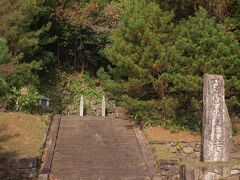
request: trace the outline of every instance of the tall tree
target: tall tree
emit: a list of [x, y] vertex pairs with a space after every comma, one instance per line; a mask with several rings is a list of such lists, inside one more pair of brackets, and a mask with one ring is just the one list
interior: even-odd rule
[[30, 71], [33, 69], [38, 70], [42, 68], [46, 64], [50, 61], [54, 60], [54, 54], [44, 48], [47, 45], [55, 40], [55, 37], [49, 37], [46, 33], [50, 30], [51, 26], [51, 22], [43, 21], [40, 16], [43, 10], [43, 0], [37, 1], [20, 0], [14, 1], [3, 0], [0, 4], [0, 22], [1, 20], [0, 29], [0, 34], [7, 40], [10, 52], [12, 57], [10, 62], [16, 66], [14, 71], [23, 71], [27, 70]]
[[82, 70], [86, 69], [92, 72], [96, 71], [96, 69], [102, 66], [106, 66], [106, 62], [101, 54], [101, 51], [105, 45], [109, 30], [110, 31], [116, 25], [121, 13], [121, 8], [120, 4], [110, 0], [105, 1], [93, 0], [89, 0], [83, 2], [77, 1], [63, 2], [58, 4], [56, 8], [55, 13], [57, 20], [57, 24], [59, 35], [58, 44], [58, 59], [61, 64], [69, 67], [73, 67], [74, 70]]
[[155, 83], [156, 78], [160, 72], [163, 72], [167, 69], [166, 62], [168, 62], [168, 54], [165, 50], [168, 45], [171, 38], [171, 31], [173, 27], [171, 21], [173, 17], [172, 13], [162, 11], [157, 4], [146, 0], [135, 0], [133, 1], [129, 1], [125, 4], [123, 15], [116, 29], [111, 33], [111, 43], [106, 47], [105, 52], [106, 55], [114, 67], [111, 71], [111, 73], [115, 79], [119, 79], [121, 81], [116, 84], [117, 86], [121, 84], [122, 88], [117, 89], [119, 91], [126, 91], [135, 96], [148, 96], [152, 93], [153, 97], [157, 95], [155, 89], [156, 88]]

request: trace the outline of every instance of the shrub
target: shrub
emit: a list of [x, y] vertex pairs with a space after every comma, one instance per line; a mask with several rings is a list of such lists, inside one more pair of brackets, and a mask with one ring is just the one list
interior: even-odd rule
[[26, 112], [33, 113], [37, 110], [38, 106], [38, 100], [40, 96], [38, 91], [37, 91], [35, 87], [31, 86], [27, 86], [19, 89], [19, 91], [17, 91], [15, 95], [16, 95], [16, 110], [18, 111], [22, 111]]
[[59, 73], [59, 78], [60, 84], [57, 86], [59, 86], [61, 90], [62, 100], [63, 109], [64, 109], [63, 113], [68, 114], [66, 113], [73, 114], [77, 114], [79, 113], [79, 109], [80, 95], [84, 96], [84, 106], [86, 107], [88, 115], [93, 115], [92, 108], [96, 108], [96, 107], [100, 106], [101, 102], [102, 95], [104, 94], [102, 88], [97, 85], [95, 80], [94, 80], [87, 74], [81, 75], [83, 74], [76, 74], [78, 73], [73, 74]]
[[11, 85], [17, 88], [18, 89], [27, 85], [31, 85], [37, 88], [39, 88], [40, 84], [40, 81], [38, 76], [30, 72], [23, 72], [19, 73], [13, 74], [10, 80]]
[[40, 96], [38, 89], [40, 85], [39, 79], [38, 76], [30, 72], [21, 72], [23, 73], [18, 73], [14, 74], [11, 76], [9, 81], [10, 87], [3, 97], [3, 101], [6, 108], [13, 110], [22, 111], [31, 113], [35, 113], [37, 111], [38, 107], [38, 100]]
[[0, 97], [4, 95], [7, 91], [8, 87], [6, 82], [5, 81], [5, 80], [0, 77]]
[[9, 55], [9, 50], [7, 45], [7, 41], [4, 39], [0, 37], [0, 64], [6, 63], [8, 61]]

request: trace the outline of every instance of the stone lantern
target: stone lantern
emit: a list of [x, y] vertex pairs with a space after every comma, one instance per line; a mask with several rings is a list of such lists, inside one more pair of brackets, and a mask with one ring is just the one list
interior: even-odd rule
[[51, 99], [50, 99], [46, 97], [43, 96], [39, 98], [39, 106], [43, 108], [44, 109], [48, 109], [49, 108]]

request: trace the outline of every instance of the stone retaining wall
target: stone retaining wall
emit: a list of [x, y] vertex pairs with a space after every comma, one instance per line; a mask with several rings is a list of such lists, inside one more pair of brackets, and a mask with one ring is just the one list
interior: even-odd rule
[[[191, 162], [195, 164], [200, 162], [201, 147], [201, 143], [199, 141], [193, 142], [167, 142], [153, 141], [149, 144], [153, 146], [158, 145], [163, 146], [169, 152], [172, 159], [166, 160], [158, 160], [158, 172], [160, 175], [162, 180], [215, 180], [219, 179], [234, 180], [240, 180], [240, 163], [237, 167], [228, 163], [227, 162], [225, 166], [221, 165], [201, 165], [197, 166], [187, 165], [182, 165], [184, 161]], [[231, 153], [231, 160], [240, 160], [240, 143], [233, 143]], [[178, 163], [182, 161], [182, 164]]]
[[[199, 162], [200, 160], [201, 144], [199, 141], [193, 142], [167, 142], [153, 141], [149, 143], [152, 144], [157, 144], [162, 145], [166, 148], [167, 148], [170, 153], [172, 158], [174, 159], [185, 160], [189, 160]], [[231, 152], [231, 159], [234, 160], [240, 160], [240, 143], [233, 143], [233, 146]]]
[[37, 158], [15, 158], [17, 159], [12, 158], [6, 159], [8, 158], [1, 158], [0, 161], [0, 179], [12, 179], [16, 180], [28, 179], [32, 179], [37, 177], [38, 161]]
[[160, 174], [162, 180], [216, 180], [220, 179], [231, 180], [239, 180], [240, 178], [240, 165], [225, 166], [223, 165], [207, 165], [203, 166], [199, 165], [200, 166], [184, 165], [180, 165], [177, 160], [160, 160], [158, 164], [158, 170]]
[[[47, 138], [49, 132], [50, 126], [49, 127], [46, 131], [41, 144], [39, 151], [40, 151], [40, 155], [38, 157], [30, 158], [10, 158], [4, 157], [0, 158], [0, 180], [5, 179], [15, 180], [34, 179], [38, 179], [38, 172], [41, 161], [42, 155], [43, 157], [44, 148], [46, 144]], [[53, 117], [54, 116], [50, 116], [51, 122]]]
[[224, 180], [222, 179], [229, 180], [239, 180], [240, 178], [240, 166], [225, 167], [220, 165], [208, 166], [199, 166], [195, 167], [183, 165], [181, 166], [180, 167], [180, 179], [183, 180], [221, 180], [219, 179]]
[[168, 180], [166, 179], [172, 180], [176, 180], [180, 179], [180, 165], [179, 165], [177, 160], [160, 160], [158, 163], [158, 171], [160, 174], [162, 180]]

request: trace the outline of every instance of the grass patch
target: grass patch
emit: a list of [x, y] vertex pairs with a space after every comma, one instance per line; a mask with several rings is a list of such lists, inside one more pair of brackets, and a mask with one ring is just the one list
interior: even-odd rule
[[180, 166], [181, 165], [187, 165], [196, 167], [199, 166], [209, 167], [218, 166], [230, 167], [235, 166], [240, 166], [240, 161], [238, 160], [232, 160], [228, 162], [202, 162], [190, 160], [184, 159], [178, 159], [174, 158], [172, 153], [168, 150], [166, 146], [159, 144], [153, 144], [155, 145], [151, 145], [153, 156], [154, 160], [157, 162], [160, 160], [177, 160]]
[[166, 160], [173, 159], [171, 156], [171, 154], [167, 148], [162, 145], [152, 145], [151, 149], [152, 147], [152, 150], [153, 156], [156, 161], [163, 160], [163, 159]]
[[179, 161], [179, 164], [182, 165], [188, 165], [194, 167], [199, 167], [197, 166], [206, 167], [212, 167], [219, 166], [230, 167], [235, 166], [240, 167], [240, 161], [236, 160], [234, 160], [227, 162], [199, 162], [187, 160], [186, 160]]
[[148, 141], [164, 141], [168, 142], [169, 141], [173, 142], [184, 141], [189, 142], [196, 141], [200, 141], [201, 139], [200, 133], [195, 132], [195, 133], [190, 132], [186, 131], [182, 131], [174, 133], [173, 133], [169, 130], [165, 129], [161, 127], [152, 127], [148, 128], [145, 128], [144, 130], [144, 134], [145, 136]]
[[[187, 142], [193, 142], [200, 141], [201, 139], [200, 133], [193, 133], [185, 131], [181, 131], [176, 133], [173, 133], [170, 131], [161, 127], [149, 127], [151, 128], [146, 128], [144, 129], [144, 133], [145, 139], [149, 142], [153, 141], [166, 142], [180, 142], [182, 141]], [[170, 152], [168, 148], [164, 145], [160, 144], [151, 144], [151, 148], [153, 157], [156, 162], [160, 160], [169, 160], [173, 159], [178, 161], [180, 165], [201, 166], [211, 166], [220, 165], [228, 167], [229, 166], [240, 166], [240, 161], [238, 160], [232, 160], [228, 162], [218, 162], [214, 163], [202, 162], [193, 161], [183, 157], [180, 159], [176, 159], [175, 154]], [[233, 138], [234, 143], [235, 142], [240, 142], [240, 136], [239, 134], [235, 136]]]
[[[200, 132], [194, 132], [184, 131], [174, 132], [174, 133], [169, 130], [162, 127], [150, 127], [144, 129], [144, 134], [147, 141], [154, 141], [177, 142], [181, 141], [190, 142], [201, 141], [201, 136]], [[237, 127], [238, 127], [238, 134], [237, 134], [231, 139], [235, 142], [240, 143], [240, 122]]]
[[0, 113], [0, 157], [34, 157], [40, 154], [40, 146], [42, 145], [45, 133], [47, 130], [49, 125], [50, 119], [48, 115], [41, 116], [35, 115], [31, 115], [23, 113], [16, 113], [10, 112], [12, 113]]

